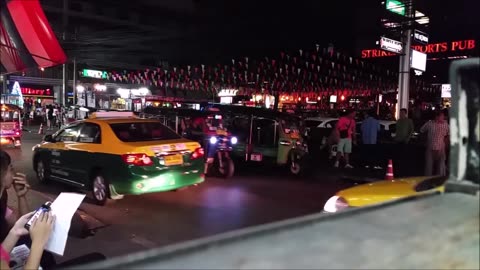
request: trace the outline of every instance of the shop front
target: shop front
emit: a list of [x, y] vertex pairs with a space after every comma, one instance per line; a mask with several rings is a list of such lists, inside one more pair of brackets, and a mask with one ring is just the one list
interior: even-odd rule
[[4, 103], [17, 105], [22, 108], [30, 109], [32, 107], [43, 107], [49, 104], [53, 104], [55, 100], [54, 95], [53, 86], [38, 85], [30, 84], [21, 84], [17, 81], [13, 81], [8, 88], [8, 94], [2, 97]]
[[119, 110], [140, 111], [144, 107], [146, 102], [145, 97], [151, 95], [151, 91], [147, 87], [129, 88], [132, 86], [107, 83], [106, 84], [96, 83], [83, 83], [76, 86], [76, 94], [77, 100], [76, 105], [99, 109], [112, 110]]
[[137, 112], [141, 112], [146, 105], [146, 97], [152, 95], [151, 91], [145, 87], [141, 87], [139, 88], [118, 88], [116, 91], [119, 96], [115, 102], [115, 106], [119, 110], [123, 109], [125, 110], [129, 110]]

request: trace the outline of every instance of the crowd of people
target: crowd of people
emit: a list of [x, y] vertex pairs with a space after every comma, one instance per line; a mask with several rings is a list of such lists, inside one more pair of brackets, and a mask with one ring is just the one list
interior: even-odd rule
[[[419, 129], [421, 139], [419, 141], [425, 147], [425, 169], [424, 174], [428, 176], [437, 175], [446, 175], [447, 171], [446, 163], [449, 146], [449, 126], [446, 120], [448, 110], [438, 110], [432, 119], [422, 124]], [[354, 147], [352, 146], [357, 145], [356, 114], [355, 110], [349, 110], [340, 117], [330, 137], [329, 144], [337, 144], [337, 153], [335, 160], [334, 167], [338, 168], [343, 160], [346, 168], [352, 170], [351, 157]], [[373, 110], [366, 113], [362, 121], [359, 139], [361, 140], [360, 151], [361, 160], [366, 168], [383, 169], [380, 165], [384, 162], [379, 161], [379, 157], [383, 157], [380, 153], [380, 147], [378, 144], [378, 136], [381, 130], [380, 123], [375, 112]], [[391, 147], [383, 147], [395, 152], [395, 157], [399, 162], [401, 167], [405, 164], [411, 154], [409, 145], [416, 130], [414, 120], [409, 117], [407, 108], [403, 108], [395, 125], [395, 133], [392, 139]]]
[[65, 107], [61, 105], [55, 103], [41, 106], [43, 105], [36, 103], [38, 104], [29, 104], [29, 106], [24, 106], [24, 111], [23, 118], [27, 125], [29, 122], [37, 124], [43, 123], [46, 124], [48, 130], [59, 128], [69, 121], [66, 119], [68, 119]]

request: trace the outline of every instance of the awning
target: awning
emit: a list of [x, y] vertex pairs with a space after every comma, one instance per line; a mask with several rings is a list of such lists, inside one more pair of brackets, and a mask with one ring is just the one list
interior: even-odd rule
[[0, 42], [1, 64], [7, 72], [21, 71], [27, 68], [39, 67], [45, 68], [65, 63], [67, 58], [56, 37], [46, 17], [40, 4], [39, 0], [30, 0], [26, 1], [20, 0], [7, 0], [6, 3], [2, 0], [1, 9]]

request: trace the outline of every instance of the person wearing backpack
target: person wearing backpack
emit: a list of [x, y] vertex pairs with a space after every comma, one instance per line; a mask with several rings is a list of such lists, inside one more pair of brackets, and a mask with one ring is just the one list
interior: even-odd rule
[[339, 168], [340, 160], [343, 156], [346, 164], [344, 168], [351, 169], [354, 167], [350, 163], [350, 155], [352, 152], [352, 145], [356, 143], [356, 136], [355, 138], [356, 130], [355, 115], [355, 111], [352, 110], [347, 112], [344, 116], [340, 117], [336, 127], [340, 138], [337, 147], [337, 153], [336, 160], [334, 166], [335, 168]]

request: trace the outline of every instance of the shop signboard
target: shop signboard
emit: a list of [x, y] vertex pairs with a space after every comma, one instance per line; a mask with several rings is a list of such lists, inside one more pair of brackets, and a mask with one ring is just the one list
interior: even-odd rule
[[46, 98], [54, 97], [54, 93], [53, 88], [52, 86], [37, 85], [29, 84], [22, 84], [20, 85], [16, 80], [11, 88], [12, 93], [14, 92], [18, 92], [18, 88], [23, 96], [40, 97], [48, 97]]
[[237, 95], [238, 90], [236, 89], [223, 89], [218, 92], [218, 97], [233, 97]]
[[107, 77], [107, 72], [105, 71], [94, 70], [88, 69], [83, 69], [81, 75], [84, 77], [100, 79], [106, 79]]
[[403, 44], [402, 42], [391, 39], [385, 37], [381, 37], [380, 42], [380, 48], [383, 50], [388, 51], [394, 53], [401, 54], [403, 51]]
[[442, 84], [441, 87], [441, 98], [451, 98], [451, 85], [449, 84]]
[[[472, 39], [466, 40], [458, 40], [442, 42], [432, 43], [427, 44], [423, 45], [413, 45], [412, 48], [417, 51], [428, 54], [439, 54], [454, 55], [459, 53], [468, 52], [473, 52], [477, 48], [476, 44], [476, 40]], [[372, 58], [392, 56], [396, 56], [396, 53], [388, 52], [377, 49], [366, 49], [361, 51], [361, 58]]]
[[405, 4], [398, 0], [387, 0], [386, 3], [386, 9], [391, 12], [403, 16], [405, 16], [406, 9]]
[[415, 29], [414, 32], [414, 36], [413, 34], [414, 41], [423, 44], [428, 44], [429, 42], [429, 38], [428, 34], [425, 33], [421, 31]]

